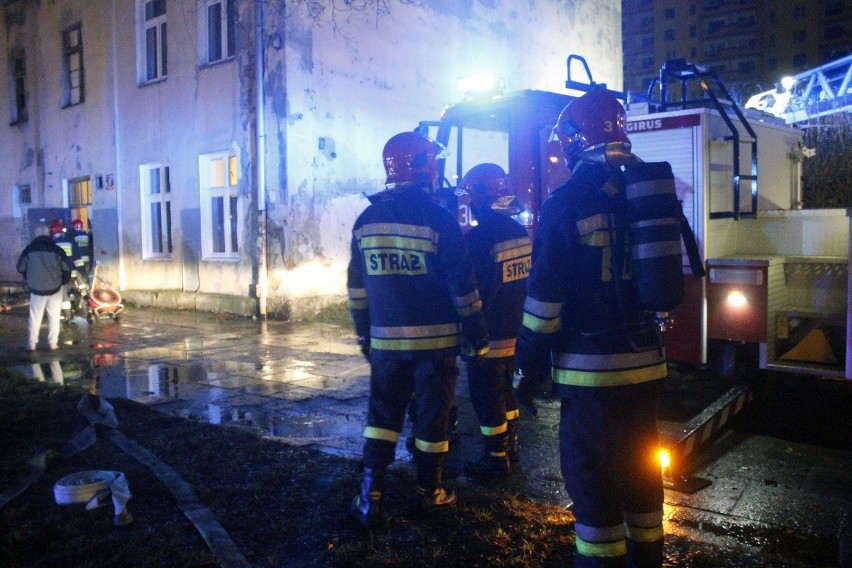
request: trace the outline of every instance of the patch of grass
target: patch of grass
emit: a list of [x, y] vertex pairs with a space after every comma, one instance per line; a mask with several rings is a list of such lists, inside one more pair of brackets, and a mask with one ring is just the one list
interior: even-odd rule
[[312, 323], [327, 323], [350, 327], [352, 326], [352, 320], [350, 311], [347, 302], [343, 301], [325, 305], [319, 312], [313, 315], [306, 317], [304, 321]]
[[[514, 486], [460, 487], [457, 507], [421, 516], [414, 508], [413, 473], [404, 467], [393, 468], [388, 477], [385, 508], [389, 517], [369, 531], [348, 518], [348, 508], [360, 482], [360, 465], [356, 462], [262, 438], [239, 428], [206, 424], [164, 415], [144, 405], [121, 399], [111, 400], [123, 434], [148, 449], [190, 485], [199, 501], [209, 508], [253, 567], [324, 567], [544, 567], [573, 565], [573, 519], [570, 512], [550, 504], [535, 502]], [[49, 460], [46, 472], [25, 491], [0, 510], [0, 566], [11, 568], [45, 566], [213, 567], [220, 564], [163, 483], [145, 466], [111, 443], [103, 426], [97, 426], [98, 442], [74, 456]], [[4, 449], [0, 480], [5, 489], [24, 473], [29, 458], [38, 451], [57, 449], [87, 425], [75, 409], [83, 391], [29, 380], [0, 368], [0, 446]], [[53, 499], [53, 484], [64, 475], [90, 469], [123, 471], [134, 496], [127, 505], [135, 520], [121, 529], [113, 526], [111, 507], [87, 511], [80, 505], [58, 506]], [[729, 566], [722, 551], [676, 536], [667, 536], [667, 566]], [[778, 566], [771, 557], [764, 563], [736, 564], [744, 566]]]

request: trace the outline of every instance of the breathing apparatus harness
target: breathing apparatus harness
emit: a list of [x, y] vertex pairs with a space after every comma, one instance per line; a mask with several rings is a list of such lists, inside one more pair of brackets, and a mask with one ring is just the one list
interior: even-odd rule
[[[662, 332], [673, 322], [668, 313], [683, 301], [684, 293], [681, 240], [684, 244], [693, 276], [700, 278], [706, 274], [694, 235], [682, 210], [682, 204], [677, 198], [671, 166], [668, 162], [644, 162], [631, 152], [630, 142], [610, 142], [592, 146], [576, 155], [572, 164], [573, 172], [583, 163], [605, 165], [613, 169], [613, 176], [599, 189], [609, 197], [620, 191], [626, 191], [628, 227], [620, 232], [611, 223], [608, 228], [612, 250], [613, 279], [621, 283], [624, 267], [625, 236], [628, 235], [631, 249], [630, 281], [643, 314], [642, 322], [625, 322], [609, 329], [580, 333], [586, 337], [617, 330], [626, 334], [631, 345], [639, 352], [641, 339], [650, 335], [658, 348], [662, 353]], [[615, 295], [625, 321], [628, 313], [621, 294]], [[617, 178], [623, 176], [624, 185]]]

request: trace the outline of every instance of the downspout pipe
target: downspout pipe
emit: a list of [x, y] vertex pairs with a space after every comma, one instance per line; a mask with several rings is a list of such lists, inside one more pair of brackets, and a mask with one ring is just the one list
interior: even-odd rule
[[264, 114], [265, 104], [265, 90], [264, 83], [265, 71], [264, 48], [264, 27], [263, 0], [255, 0], [256, 31], [255, 35], [256, 93], [256, 182], [258, 226], [258, 243], [257, 280], [256, 289], [258, 316], [264, 321], [267, 317], [268, 273], [267, 252], [267, 206], [265, 157], [266, 145], [266, 134]]

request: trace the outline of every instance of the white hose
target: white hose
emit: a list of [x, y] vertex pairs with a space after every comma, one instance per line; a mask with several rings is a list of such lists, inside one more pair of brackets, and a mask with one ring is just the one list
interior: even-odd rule
[[118, 525], [125, 525], [131, 521], [132, 517], [126, 509], [126, 504], [132, 496], [123, 472], [99, 470], [88, 470], [69, 475], [60, 479], [54, 486], [54, 495], [56, 503], [60, 505], [79, 504], [85, 503], [87, 510], [107, 505], [111, 496], [115, 517], [114, 522]]

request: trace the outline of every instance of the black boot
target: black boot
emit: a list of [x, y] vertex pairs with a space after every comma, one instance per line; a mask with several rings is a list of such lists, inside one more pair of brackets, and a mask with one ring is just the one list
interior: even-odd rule
[[510, 462], [515, 463], [519, 463], [519, 447], [518, 443], [519, 419], [517, 418], [507, 421], [507, 433], [508, 437], [507, 442], [507, 454]]
[[417, 471], [417, 508], [422, 512], [428, 512], [444, 507], [453, 505], [456, 501], [456, 493], [451, 489], [442, 488], [442, 473], [445, 454], [441, 453], [437, 454], [424, 452], [417, 449], [414, 453], [414, 459]]
[[474, 462], [467, 462], [465, 466], [465, 472], [468, 476], [485, 480], [503, 480], [507, 478], [511, 470], [510, 463], [507, 453], [507, 443], [508, 437], [506, 432], [499, 434], [485, 437], [485, 454], [480, 459]]
[[381, 512], [380, 504], [384, 490], [385, 474], [385, 469], [363, 467], [361, 490], [354, 498], [351, 505], [350, 511], [359, 523], [365, 526], [371, 526], [377, 521]]

